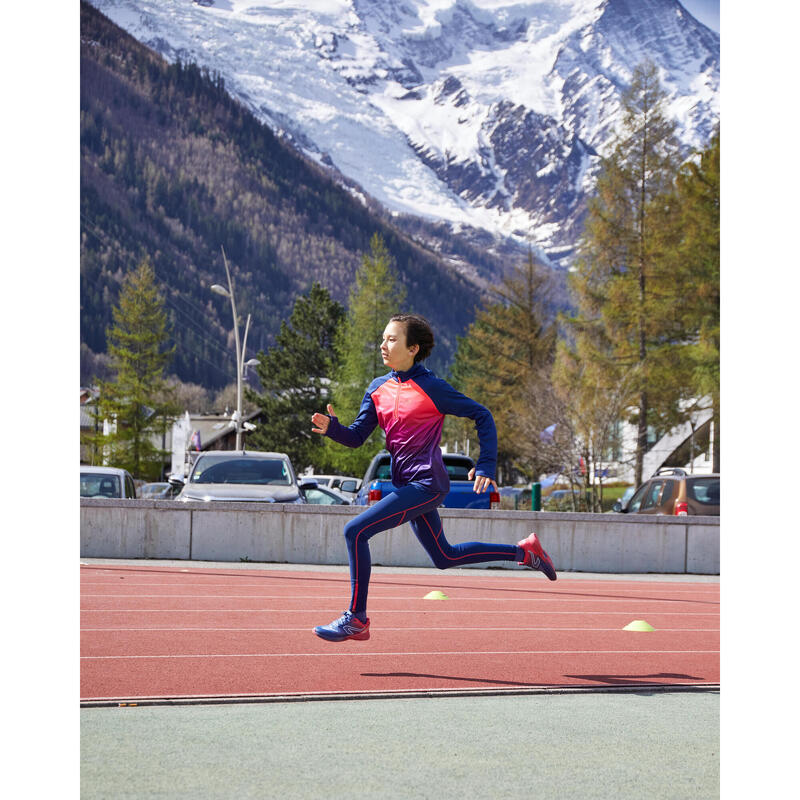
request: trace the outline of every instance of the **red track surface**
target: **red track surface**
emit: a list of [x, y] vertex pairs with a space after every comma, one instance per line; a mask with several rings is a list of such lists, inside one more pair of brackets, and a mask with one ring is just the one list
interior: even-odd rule
[[[312, 627], [338, 617], [349, 601], [348, 573], [124, 565], [81, 566], [81, 699], [85, 701], [295, 695], [531, 689], [535, 687], [661, 686], [719, 684], [719, 584], [707, 583], [572, 579], [566, 574], [553, 584], [537, 573], [409, 574], [373, 572], [370, 590], [371, 639], [332, 644], [313, 636]], [[656, 631], [634, 632], [622, 630], [632, 620], [646, 620]], [[423, 600], [432, 589], [444, 591], [448, 600]]]

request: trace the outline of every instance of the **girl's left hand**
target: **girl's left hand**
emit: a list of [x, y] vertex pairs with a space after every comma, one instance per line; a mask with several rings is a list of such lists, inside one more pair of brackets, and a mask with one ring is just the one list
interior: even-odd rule
[[468, 474], [468, 479], [472, 481], [474, 477], [474, 484], [473, 491], [476, 493], [481, 493], [487, 490], [491, 487], [493, 487], [494, 491], [497, 491], [497, 485], [495, 480], [485, 476], [475, 476], [475, 468], [473, 467]]

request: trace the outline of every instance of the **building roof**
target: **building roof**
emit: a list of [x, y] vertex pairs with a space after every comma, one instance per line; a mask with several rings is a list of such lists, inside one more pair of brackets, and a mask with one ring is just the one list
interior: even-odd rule
[[[229, 415], [190, 415], [191, 432], [197, 431], [200, 436], [201, 449], [205, 450], [217, 440], [232, 432], [233, 428], [230, 426], [231, 418]], [[259, 415], [260, 411], [255, 411], [243, 415], [243, 421], [250, 421]]]

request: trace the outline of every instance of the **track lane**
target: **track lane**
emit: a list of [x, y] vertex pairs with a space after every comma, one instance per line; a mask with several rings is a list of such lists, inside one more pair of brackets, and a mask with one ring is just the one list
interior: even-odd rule
[[[719, 683], [719, 585], [676, 582], [561, 580], [556, 584], [509, 575], [429, 576], [395, 574], [375, 576], [369, 593], [373, 637], [367, 642], [326, 643], [313, 636], [311, 628], [340, 614], [350, 586], [346, 574], [261, 572], [112, 566], [83, 568], [81, 594], [81, 697], [87, 699], [153, 697], [268, 695], [274, 694], [458, 690], [466, 687], [597, 686]], [[658, 630], [646, 634], [620, 630], [632, 619], [645, 619]], [[423, 595], [434, 588], [449, 594], [447, 601], [423, 601]]]

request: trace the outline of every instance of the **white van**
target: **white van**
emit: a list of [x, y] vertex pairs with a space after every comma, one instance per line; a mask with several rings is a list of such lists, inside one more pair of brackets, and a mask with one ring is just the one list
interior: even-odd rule
[[80, 465], [80, 496], [86, 498], [125, 499], [136, 499], [137, 495], [133, 477], [125, 469], [100, 466]]

